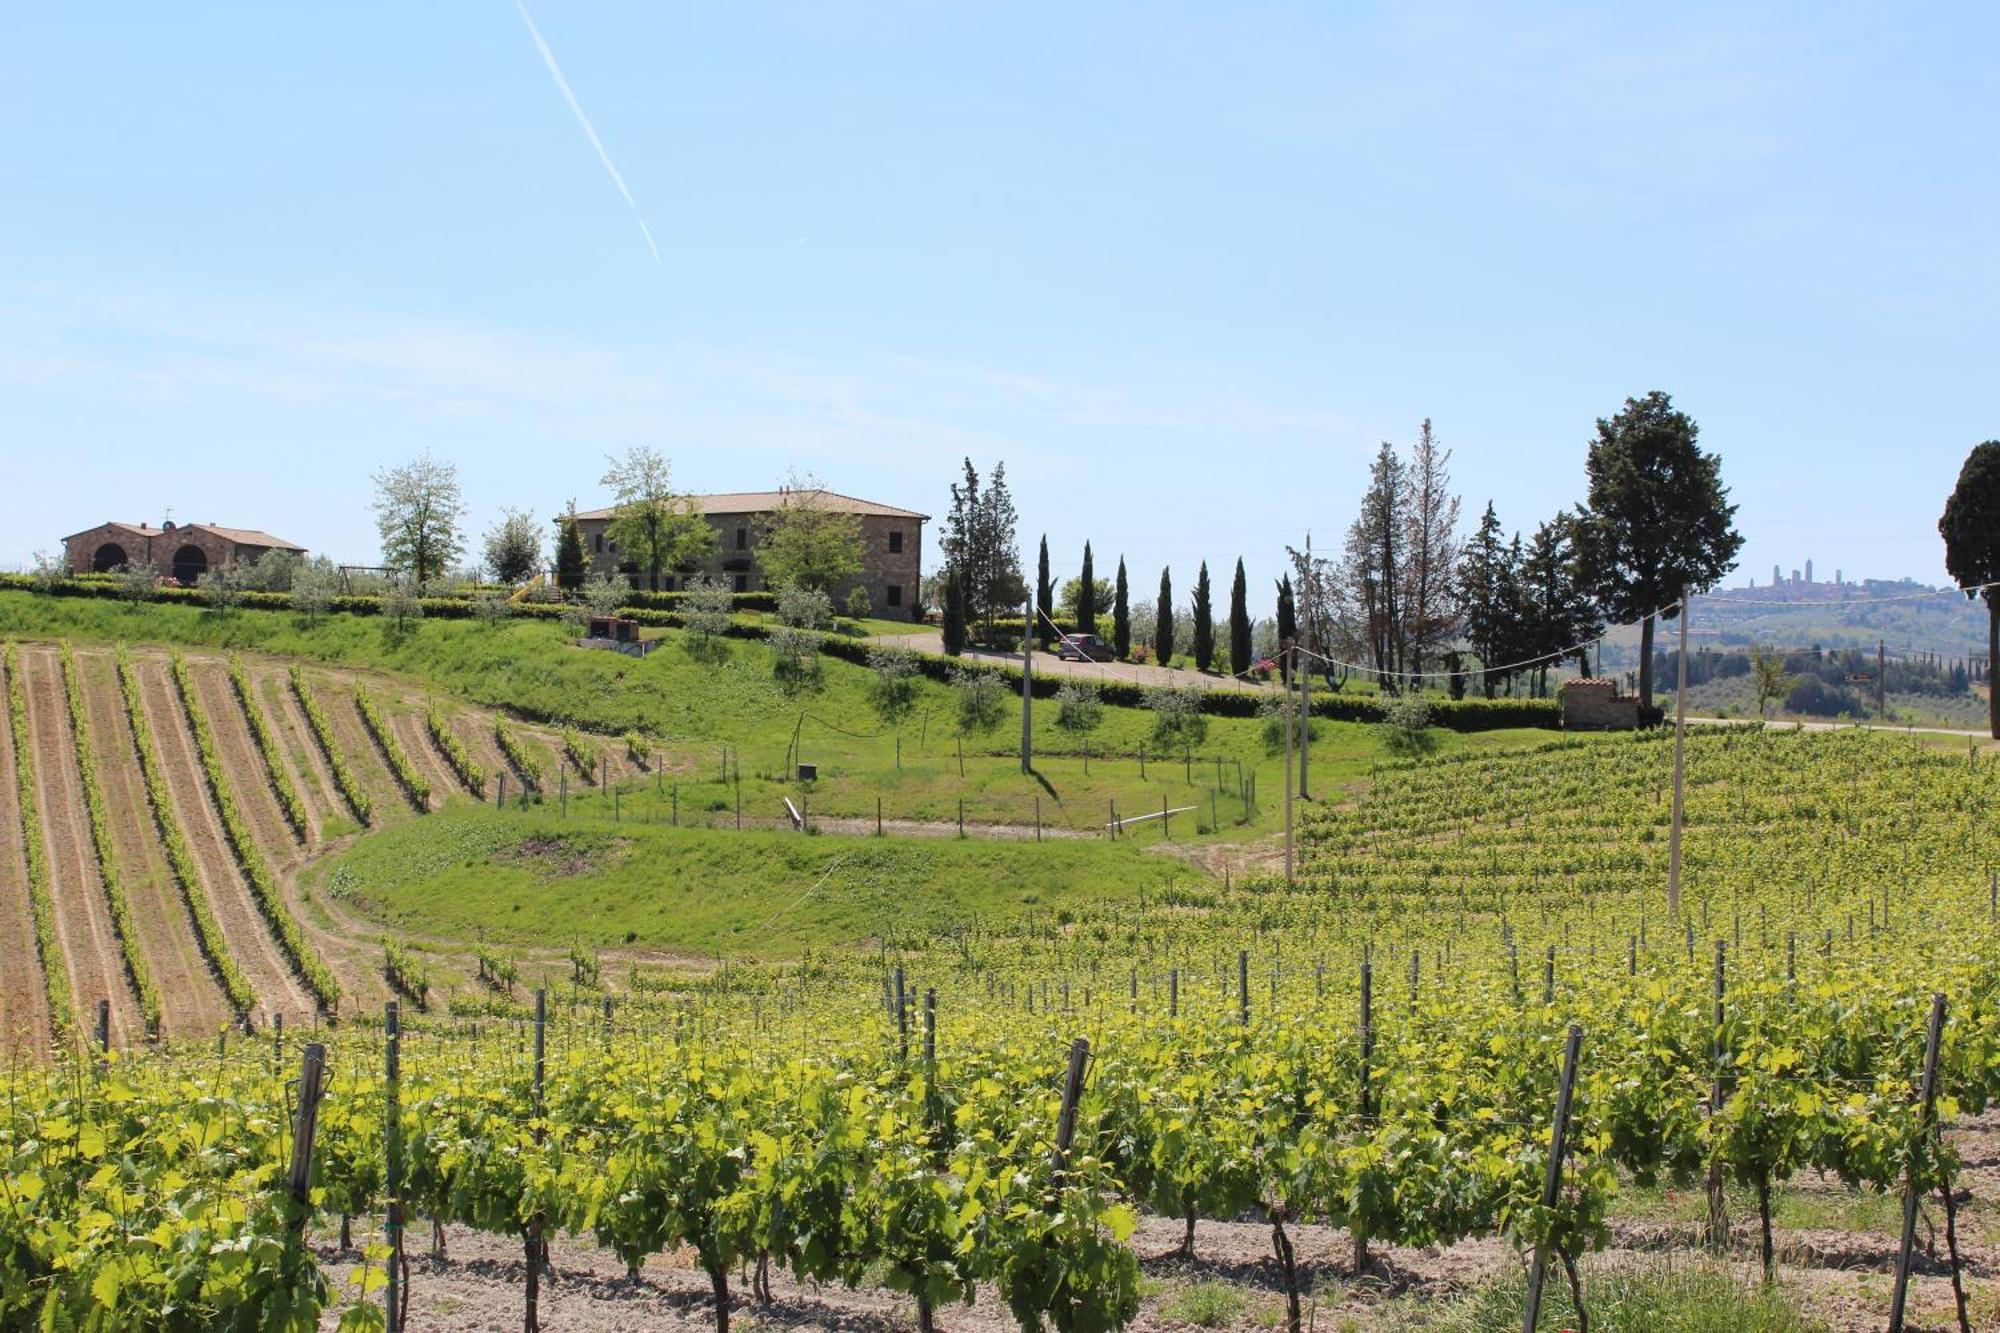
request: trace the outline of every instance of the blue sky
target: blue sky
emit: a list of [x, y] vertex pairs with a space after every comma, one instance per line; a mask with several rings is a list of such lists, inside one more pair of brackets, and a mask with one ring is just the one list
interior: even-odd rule
[[1408, 442], [1426, 415], [1451, 449], [1469, 524], [1489, 497], [1522, 528], [1579, 498], [1592, 419], [1655, 387], [1697, 416], [1742, 509], [1742, 577], [1783, 565], [1943, 581], [1936, 517], [1970, 445], [2000, 433], [1995, 374], [2000, 117], [1988, 85], [2000, 22], [1991, 6], [771, 4], [531, 4], [534, 19], [653, 234], [660, 262], [556, 86], [512, 0], [414, 5], [47, 5], [16, 9], [0, 59], [0, 567], [109, 516], [258, 525], [349, 562], [375, 558], [368, 473], [426, 448], [459, 463], [477, 530], [502, 507], [600, 503], [603, 455], [643, 442], [666, 451], [688, 490], [764, 488], [802, 467], [835, 488], [941, 513], [961, 455], [1009, 464], [1027, 559], [1043, 530], [1065, 572], [1089, 536], [1106, 571], [1123, 551], [1139, 588], [1245, 557], [1256, 590], [1269, 589], [1286, 541], [1338, 542], [1379, 439]]

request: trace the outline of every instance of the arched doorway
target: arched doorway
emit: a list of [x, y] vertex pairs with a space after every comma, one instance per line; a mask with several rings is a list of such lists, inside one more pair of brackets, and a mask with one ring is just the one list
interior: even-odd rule
[[184, 585], [191, 586], [208, 570], [208, 560], [204, 551], [196, 545], [188, 544], [179, 548], [173, 556], [172, 573], [176, 581]]
[[98, 547], [92, 558], [92, 571], [96, 573], [110, 572], [125, 567], [128, 563], [127, 553], [122, 546], [114, 542], [107, 542]]

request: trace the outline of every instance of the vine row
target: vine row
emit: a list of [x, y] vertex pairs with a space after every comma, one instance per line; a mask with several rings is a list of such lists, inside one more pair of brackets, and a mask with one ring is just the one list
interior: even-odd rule
[[254, 686], [239, 659], [231, 656], [228, 666], [231, 683], [258, 749], [280, 807], [296, 840], [302, 842], [309, 836], [305, 806], [286, 768], [275, 736], [254, 695]]
[[286, 902], [270, 866], [257, 846], [224, 771], [209, 723], [195, 696], [184, 659], [176, 652], [171, 659], [171, 671], [184, 712], [193, 733], [202, 766], [231, 850], [263, 913], [293, 965], [323, 1008], [331, 1013], [337, 1010], [340, 990], [331, 970], [308, 940]]
[[344, 801], [359, 822], [365, 826], [372, 823], [372, 801], [352, 772], [340, 750], [332, 725], [299, 667], [294, 664], [289, 671], [289, 683]]
[[415, 808], [421, 813], [429, 812], [430, 785], [418, 771], [394, 734], [387, 719], [374, 699], [362, 684], [356, 683], [354, 698], [366, 728], [380, 750], [396, 779]]
[[171, 872], [194, 925], [199, 946], [239, 1019], [247, 1015], [255, 1004], [254, 992], [235, 962], [205, 897], [185, 834], [171, 805], [153, 734], [145, 714], [135, 674], [121, 646], [117, 652], [116, 666], [122, 697], [149, 802]]
[[538, 789], [542, 786], [543, 772], [541, 763], [506, 724], [503, 720], [496, 717], [494, 724], [494, 735], [496, 743], [506, 760], [516, 771], [530, 788]]
[[452, 730], [448, 719], [433, 706], [427, 709], [425, 721], [430, 737], [455, 773], [476, 797], [484, 798], [487, 780], [485, 770], [469, 753], [460, 739]]
[[4, 657], [18, 799], [28, 882], [27, 886], [52, 1028], [58, 1043], [68, 1043], [75, 1033], [73, 1000], [54, 925], [55, 910], [50, 888], [50, 875], [34, 784], [32, 745], [16, 646], [10, 642], [5, 646]]
[[575, 731], [565, 729], [562, 734], [562, 744], [566, 755], [577, 768], [581, 777], [586, 784], [595, 785], [598, 774], [599, 752], [591, 746]]
[[150, 1037], [159, 1037], [163, 1003], [143, 954], [130, 903], [121, 874], [93, 746], [91, 742], [76, 662], [67, 640], [59, 648], [65, 698], [100, 877], [108, 901], [123, 960], [138, 997], [142, 1015]]
[[382, 940], [385, 959], [384, 973], [391, 986], [420, 1009], [428, 1008], [430, 981], [428, 969], [409, 950], [385, 935]]

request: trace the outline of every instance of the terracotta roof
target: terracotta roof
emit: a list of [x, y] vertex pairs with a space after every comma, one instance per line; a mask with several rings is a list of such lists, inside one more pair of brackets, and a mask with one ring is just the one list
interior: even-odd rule
[[66, 542], [103, 528], [115, 529], [148, 539], [156, 538], [174, 531], [199, 530], [210, 533], [240, 545], [282, 549], [302, 552], [308, 549], [259, 530], [226, 527], [203, 523], [182, 523], [171, 529], [146, 526], [113, 520], [65, 537]]
[[260, 530], [225, 527], [205, 523], [180, 525], [184, 528], [197, 528], [242, 545], [301, 551], [307, 549]]
[[[921, 513], [825, 490], [790, 493], [780, 490], [758, 492], [724, 493], [690, 496], [706, 515], [744, 515], [770, 512], [781, 508], [789, 494], [812, 495], [827, 502], [827, 507], [836, 511], [870, 516], [895, 517], [926, 521], [930, 516]], [[608, 507], [577, 513], [578, 520], [608, 520], [614, 510]]]

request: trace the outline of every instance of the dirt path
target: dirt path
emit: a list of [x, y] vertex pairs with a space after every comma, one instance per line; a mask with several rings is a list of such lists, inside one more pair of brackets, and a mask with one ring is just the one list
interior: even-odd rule
[[206, 715], [240, 809], [249, 822], [259, 847], [276, 870], [301, 861], [305, 850], [294, 834], [280, 807], [267, 770], [223, 664], [189, 660], [188, 672], [197, 700]]
[[65, 699], [59, 659], [54, 649], [31, 647], [20, 653], [29, 706], [38, 801], [49, 862], [57, 929], [72, 990], [80, 1032], [95, 1033], [99, 1000], [110, 999], [111, 1041], [120, 1046], [145, 1040], [145, 1027], [125, 966], [97, 863]]
[[141, 948], [161, 997], [163, 1037], [172, 1038], [206, 1036], [231, 1021], [227, 1000], [203, 956], [165, 857], [139, 766], [135, 742], [116, 680], [113, 659], [106, 654], [77, 654], [85, 699], [85, 710], [96, 752], [120, 867], [141, 937]]
[[266, 1012], [284, 1012], [291, 1023], [304, 1022], [316, 1007], [297, 980], [264, 921], [235, 862], [214, 809], [195, 745], [163, 661], [134, 661], [148, 718], [156, 737], [171, 799], [196, 861], [208, 900], [229, 950]]
[[[45, 1050], [52, 1035], [45, 988], [37, 957], [32, 911], [27, 894], [26, 869], [11, 726], [0, 719], [0, 956], [11, 961], [0, 973], [0, 1045], [7, 1053]], [[7, 686], [4, 669], [0, 667], [0, 700]]]

